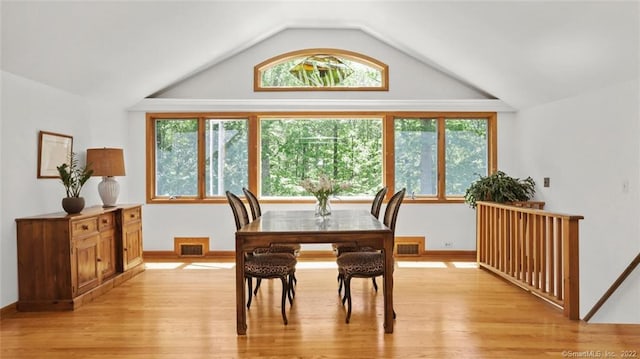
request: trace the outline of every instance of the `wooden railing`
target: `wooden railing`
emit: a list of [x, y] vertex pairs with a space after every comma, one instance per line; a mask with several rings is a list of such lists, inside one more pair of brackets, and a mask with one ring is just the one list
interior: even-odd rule
[[[579, 320], [579, 254], [578, 249], [579, 229], [578, 222], [583, 216], [552, 213], [522, 205], [517, 206], [500, 204], [489, 202], [477, 202], [476, 212], [477, 260], [480, 266], [545, 299], [564, 309], [564, 315], [574, 320]], [[537, 203], [534, 208], [542, 208], [543, 204]]]

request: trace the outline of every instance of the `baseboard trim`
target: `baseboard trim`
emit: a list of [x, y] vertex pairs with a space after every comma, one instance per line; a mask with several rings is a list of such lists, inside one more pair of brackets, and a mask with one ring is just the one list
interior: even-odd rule
[[17, 302], [14, 302], [4, 307], [0, 308], [0, 318], [4, 318], [15, 315], [18, 312], [17, 307]]
[[[143, 254], [145, 261], [206, 261], [210, 260], [221, 261], [235, 261], [235, 251], [208, 251], [204, 256], [187, 258], [179, 256], [173, 251], [145, 251]], [[441, 261], [448, 262], [452, 261], [471, 262], [476, 262], [476, 251], [461, 251], [437, 250], [431, 251], [427, 250], [417, 256], [401, 257], [396, 257], [396, 260], [423, 261]], [[325, 250], [309, 250], [300, 252], [299, 260], [326, 260], [335, 258], [333, 251]]]
[[192, 261], [215, 260], [228, 260], [233, 261], [235, 258], [235, 251], [210, 251], [205, 253], [204, 256], [188, 256], [190, 257], [181, 256], [177, 253], [173, 251], [143, 251], [143, 257], [145, 261]]
[[433, 261], [442, 261], [449, 262], [453, 261], [468, 262], [475, 262], [477, 259], [477, 254], [475, 250], [470, 250], [466, 251], [462, 250], [427, 250], [420, 256], [420, 260]]

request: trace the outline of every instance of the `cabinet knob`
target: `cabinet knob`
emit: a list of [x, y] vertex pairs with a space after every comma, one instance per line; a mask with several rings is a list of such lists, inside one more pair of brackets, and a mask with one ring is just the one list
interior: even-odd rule
[[87, 225], [82, 225], [82, 229], [87, 230], [89, 229], [89, 226]]
[[130, 214], [130, 218], [135, 218], [135, 214]]
[[108, 224], [108, 220], [104, 219], [103, 218], [102, 223], [106, 224], [107, 222]]
[[97, 262], [101, 262], [102, 261], [101, 258], [97, 258], [96, 260]]
[[127, 251], [127, 248], [123, 248], [124, 251]]

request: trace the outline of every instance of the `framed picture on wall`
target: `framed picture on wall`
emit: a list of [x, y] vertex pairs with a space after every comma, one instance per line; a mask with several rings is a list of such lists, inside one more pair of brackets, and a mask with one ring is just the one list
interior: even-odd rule
[[69, 163], [73, 148], [73, 136], [43, 131], [39, 131], [38, 167], [37, 178], [59, 178], [57, 167], [64, 163]]

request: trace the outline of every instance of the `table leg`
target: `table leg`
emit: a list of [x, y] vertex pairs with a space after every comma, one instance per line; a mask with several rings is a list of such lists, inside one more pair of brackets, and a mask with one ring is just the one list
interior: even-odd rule
[[386, 333], [393, 333], [394, 327], [393, 310], [394, 312], [393, 303], [393, 274], [394, 270], [393, 249], [393, 237], [390, 239], [385, 239], [384, 252], [385, 256], [384, 285], [384, 327]]
[[246, 335], [247, 326], [246, 321], [246, 308], [244, 303], [246, 295], [245, 293], [244, 276], [244, 261], [243, 240], [236, 238], [236, 261], [235, 259], [236, 267], [236, 300], [237, 322], [237, 335]]

